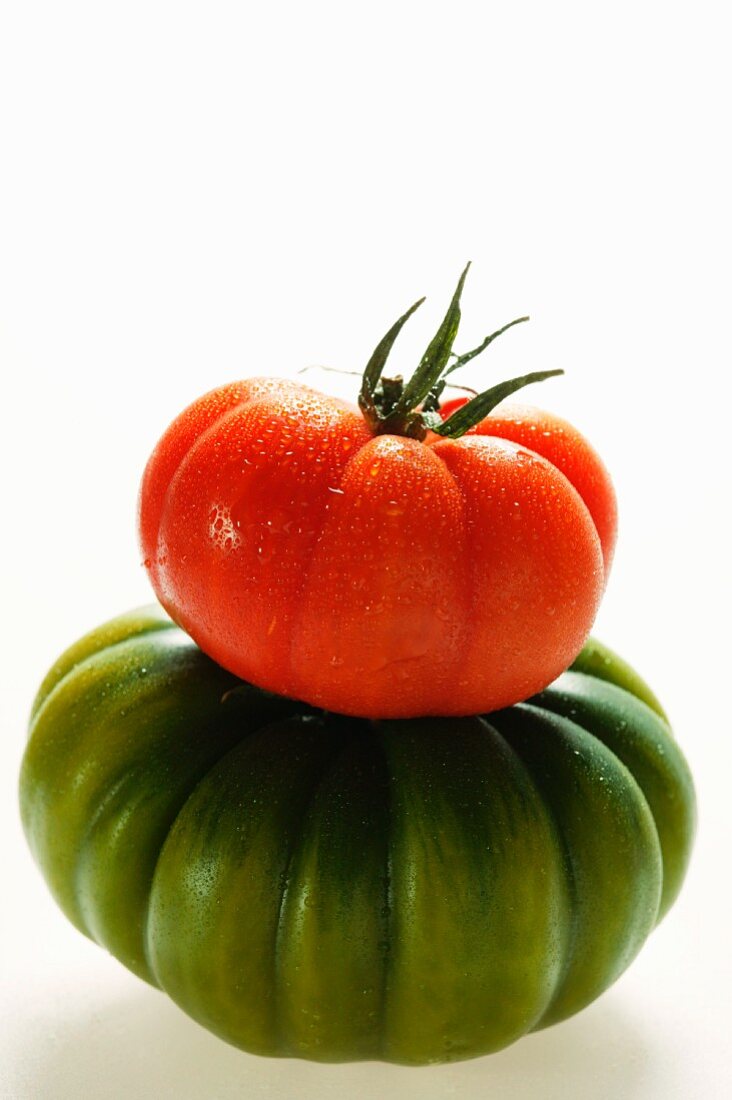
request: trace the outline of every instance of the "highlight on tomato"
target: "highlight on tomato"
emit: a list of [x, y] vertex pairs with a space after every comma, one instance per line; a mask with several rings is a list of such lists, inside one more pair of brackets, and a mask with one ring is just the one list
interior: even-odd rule
[[594, 621], [612, 559], [616, 528], [615, 496], [606, 469], [588, 442], [566, 421], [540, 410], [503, 404], [505, 398], [527, 385], [563, 373], [558, 370], [535, 372], [499, 384], [469, 399], [441, 403], [451, 375], [524, 317], [509, 323], [462, 356], [454, 353], [466, 267], [442, 323], [410, 379], [383, 376], [387, 358], [402, 326], [424, 299], [412, 306], [379, 342], [364, 371], [358, 408], [293, 381], [259, 376], [208, 392], [179, 415], [159, 441], [145, 469], [140, 493], [139, 526], [145, 565], [158, 599], [174, 620], [220, 665], [257, 686], [335, 712], [373, 718], [477, 714], [522, 701], [552, 682], [580, 652]]

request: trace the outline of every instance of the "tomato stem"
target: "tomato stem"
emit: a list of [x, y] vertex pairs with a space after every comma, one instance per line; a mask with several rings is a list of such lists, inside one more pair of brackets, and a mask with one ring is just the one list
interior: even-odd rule
[[475, 348], [461, 355], [452, 351], [461, 318], [460, 300], [470, 266], [469, 262], [462, 272], [446, 314], [414, 373], [405, 384], [401, 378], [384, 378], [383, 373], [389, 354], [403, 326], [425, 299], [419, 299], [393, 325], [375, 348], [363, 373], [359, 404], [365, 419], [375, 434], [396, 434], [423, 440], [429, 430], [451, 438], [458, 438], [481, 420], [506, 397], [527, 385], [564, 373], [561, 369], [535, 372], [508, 380], [478, 394], [444, 421], [440, 414], [440, 399], [446, 385], [448, 376], [482, 353], [498, 337], [514, 326], [529, 320], [527, 316], [517, 318], [490, 334]]

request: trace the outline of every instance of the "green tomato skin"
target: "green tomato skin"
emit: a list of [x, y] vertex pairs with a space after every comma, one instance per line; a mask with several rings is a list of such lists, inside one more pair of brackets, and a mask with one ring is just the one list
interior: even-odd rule
[[330, 715], [250, 688], [214, 664], [160, 611], [150, 607], [109, 622], [68, 650], [45, 679], [35, 703], [20, 785], [22, 818], [30, 846], [58, 903], [73, 923], [223, 1039], [254, 1053], [336, 1061], [371, 1059], [417, 1064], [480, 1056], [576, 1012], [606, 989], [630, 962], [680, 889], [692, 842], [695, 801], [689, 771], [651, 692], [628, 666], [594, 641], [572, 670], [529, 702], [484, 717], [372, 722]]

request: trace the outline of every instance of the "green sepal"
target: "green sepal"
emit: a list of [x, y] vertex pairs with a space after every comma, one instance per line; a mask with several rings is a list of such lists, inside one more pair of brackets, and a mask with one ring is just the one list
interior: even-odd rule
[[535, 372], [500, 383], [478, 395], [451, 415], [448, 419], [432, 429], [435, 433], [448, 438], [458, 438], [477, 424], [508, 396], [527, 385], [563, 374], [563, 369]]
[[372, 354], [363, 373], [361, 390], [359, 396], [359, 406], [366, 416], [375, 419], [380, 417], [374, 399], [376, 388], [391, 350], [404, 324], [425, 300], [423, 296], [411, 306], [393, 325], [379, 343]]
[[460, 368], [483, 352], [494, 340], [514, 326], [529, 321], [529, 316], [524, 316], [515, 319], [500, 328], [489, 335], [474, 349], [462, 355], [455, 357], [455, 362], [450, 365], [444, 372], [443, 378]]

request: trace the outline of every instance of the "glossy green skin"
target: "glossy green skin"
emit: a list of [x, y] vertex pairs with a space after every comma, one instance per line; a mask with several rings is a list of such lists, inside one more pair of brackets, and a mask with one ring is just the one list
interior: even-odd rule
[[627, 966], [680, 889], [693, 833], [694, 794], [687, 766], [648, 688], [616, 657], [594, 642], [568, 673], [530, 702], [484, 717], [371, 722], [323, 714], [248, 687], [212, 663], [160, 611], [145, 608], [101, 627], [66, 653], [46, 678], [36, 701], [21, 779], [22, 816], [30, 845], [59, 904], [73, 923], [219, 1036], [249, 1051], [330, 1061], [368, 1059], [423, 1063], [471, 1057], [499, 1049], [531, 1030], [559, 1021], [595, 999]]

